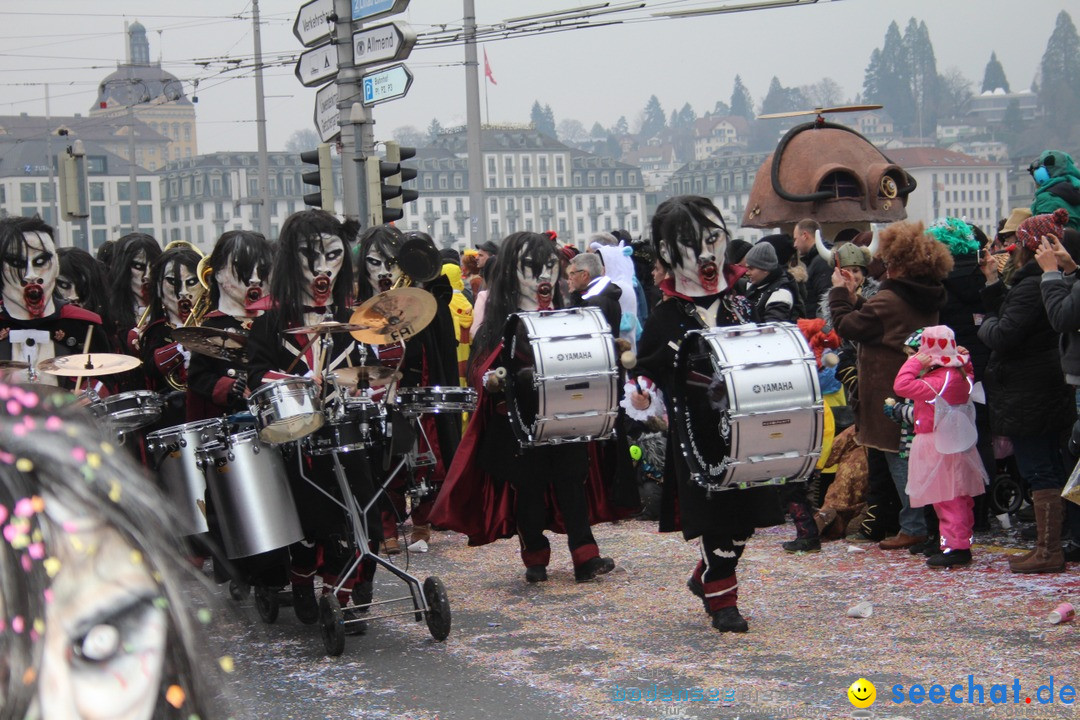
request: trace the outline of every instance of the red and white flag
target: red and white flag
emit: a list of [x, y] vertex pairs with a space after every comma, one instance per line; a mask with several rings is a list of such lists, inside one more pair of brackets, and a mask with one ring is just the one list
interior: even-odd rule
[[491, 67], [487, 57], [486, 48], [484, 48], [484, 54], [485, 76], [493, 85], [498, 85], [493, 75]]

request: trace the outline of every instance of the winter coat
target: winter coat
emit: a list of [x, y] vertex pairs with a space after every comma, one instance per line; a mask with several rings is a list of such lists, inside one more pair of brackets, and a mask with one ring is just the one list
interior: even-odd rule
[[984, 379], [991, 401], [989, 405], [992, 429], [996, 434], [1012, 436], [1032, 436], [1058, 432], [1070, 426], [1075, 415], [1074, 394], [1065, 382], [1059, 357], [1058, 334], [1050, 324], [1043, 306], [1040, 290], [1041, 268], [1032, 260], [1014, 272], [1012, 289], [1006, 290], [1001, 282], [988, 285], [981, 292], [988, 314], [979, 330], [979, 338], [992, 350]]
[[968, 377], [956, 367], [934, 367], [920, 377], [924, 367], [917, 358], [911, 357], [903, 365], [894, 382], [894, 391], [901, 396], [915, 401], [913, 410], [914, 428], [916, 434], [930, 433], [934, 432], [935, 400], [939, 392], [944, 400], [951, 405], [959, 405], [967, 402], [970, 395], [970, 386]]
[[830, 292], [832, 270], [829, 265], [819, 254], [815, 246], [807, 254], [800, 256], [800, 261], [805, 265], [807, 272], [807, 278], [804, 284], [806, 308], [808, 312], [817, 307], [822, 297]]
[[940, 324], [950, 327], [954, 332], [957, 344], [967, 349], [970, 353], [976, 381], [981, 380], [991, 352], [978, 337], [978, 325], [982, 320], [984, 310], [980, 292], [985, 285], [985, 278], [978, 266], [978, 255], [973, 253], [954, 256], [954, 268], [943, 282], [947, 293], [946, 305], [940, 312]]
[[858, 398], [855, 404], [857, 439], [862, 445], [890, 452], [898, 452], [900, 445], [900, 427], [881, 412], [885, 399], [892, 395], [893, 383], [906, 358], [903, 348], [905, 340], [917, 329], [938, 324], [940, 308], [944, 306], [946, 293], [941, 283], [929, 280], [912, 278], [889, 278], [882, 282], [878, 293], [868, 300], [855, 297], [845, 288], [833, 288], [829, 294], [829, 304], [836, 332], [843, 338], [857, 343]]
[[[1080, 171], [1070, 156], [1064, 153], [1052, 150], [1043, 152], [1037, 162], [1048, 170], [1050, 178], [1046, 183], [1036, 188], [1031, 209], [1033, 214], [1050, 214], [1060, 207], [1069, 211], [1070, 216], [1067, 227], [1080, 231]], [[1046, 166], [1045, 161], [1052, 156], [1054, 160], [1053, 164]]]
[[1061, 334], [1060, 347], [1062, 368], [1070, 384], [1080, 384], [1080, 286], [1075, 275], [1066, 277], [1059, 271], [1043, 272], [1040, 284], [1040, 289], [1044, 307], [1051, 327]]
[[614, 338], [619, 337], [622, 314], [620, 299], [623, 293], [621, 288], [605, 276], [600, 276], [590, 282], [584, 293], [570, 292], [570, 304], [575, 307], [596, 307], [600, 309], [611, 328]]
[[753, 322], [793, 322], [797, 316], [795, 302], [798, 292], [794, 281], [783, 267], [776, 267], [760, 283], [750, 284], [747, 298], [753, 306]]

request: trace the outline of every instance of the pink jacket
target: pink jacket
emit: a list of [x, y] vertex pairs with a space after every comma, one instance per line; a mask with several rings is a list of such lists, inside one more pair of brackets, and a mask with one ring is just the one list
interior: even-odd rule
[[923, 367], [915, 357], [911, 357], [902, 366], [895, 380], [893, 389], [896, 394], [914, 400], [913, 415], [916, 433], [926, 433], [933, 432], [935, 411], [932, 402], [944, 386], [944, 399], [952, 405], [962, 404], [968, 400], [970, 394], [969, 379], [957, 368], [934, 367], [920, 378]]

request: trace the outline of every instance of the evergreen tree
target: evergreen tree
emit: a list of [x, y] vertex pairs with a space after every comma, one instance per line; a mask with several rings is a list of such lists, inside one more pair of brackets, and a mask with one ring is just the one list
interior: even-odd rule
[[762, 114], [766, 114], [795, 111], [806, 109], [808, 102], [801, 90], [797, 88], [788, 88], [781, 85], [778, 78], [774, 76], [771, 81], [768, 92], [762, 104]]
[[878, 73], [878, 92], [876, 102], [883, 104], [894, 120], [901, 132], [910, 133], [915, 123], [915, 103], [911, 88], [911, 72], [906, 48], [897, 24], [894, 20], [888, 27], [884, 43], [880, 53]]
[[881, 64], [881, 49], [875, 48], [872, 52], [869, 63], [864, 72], [864, 76], [862, 98], [866, 103], [882, 103], [880, 86]]
[[644, 110], [640, 134], [644, 138], [650, 138], [659, 135], [666, 128], [666, 116], [657, 97], [652, 94]]
[[[544, 109], [544, 119], [545, 133], [548, 134], [553, 137], [557, 137], [556, 124], [555, 116], [551, 107], [549, 104], [545, 104]], [[546, 129], [550, 128], [551, 133], [546, 133]]]
[[730, 114], [734, 116], [741, 116], [749, 120], [753, 120], [755, 116], [753, 97], [743, 83], [740, 76], [736, 74], [730, 105]]
[[1003, 138], [1008, 145], [1012, 148], [1020, 137], [1024, 130], [1024, 123], [1020, 107], [1019, 100], [1014, 98], [1009, 103], [1003, 116], [1002, 125]]
[[729, 105], [722, 101], [718, 100], [715, 104], [711, 115], [722, 116], [728, 116], [733, 114]]
[[530, 121], [535, 130], [554, 139], [557, 135], [553, 112], [551, 110], [550, 105], [545, 106], [541, 106], [538, 100], [532, 105], [530, 116]]
[[912, 129], [921, 136], [934, 136], [942, 100], [941, 83], [937, 72], [935, 55], [925, 22], [917, 22], [912, 18], [909, 22], [903, 40], [907, 55], [907, 63], [909, 71], [909, 85], [912, 97], [915, 103], [915, 117]]
[[1041, 86], [1039, 92], [1040, 102], [1049, 126], [1066, 138], [1080, 111], [1080, 38], [1069, 14], [1062, 10], [1057, 17], [1054, 29], [1050, 37], [1041, 62]]
[[444, 130], [437, 118], [433, 118], [428, 127], [427, 134], [428, 132], [428, 140], [429, 144], [434, 144], [439, 136]]
[[982, 84], [981, 92], [991, 92], [999, 88], [1003, 89], [1006, 93], [1010, 92], [1010, 88], [1003, 67], [996, 57], [996, 52], [992, 52], [991, 57], [985, 68]]
[[606, 137], [608, 133], [599, 122], [595, 122], [590, 131], [590, 137], [594, 139], [601, 139]]
[[612, 129], [612, 134], [616, 136], [624, 136], [629, 134], [629, 127], [628, 122], [625, 116], [620, 116], [616, 123]]

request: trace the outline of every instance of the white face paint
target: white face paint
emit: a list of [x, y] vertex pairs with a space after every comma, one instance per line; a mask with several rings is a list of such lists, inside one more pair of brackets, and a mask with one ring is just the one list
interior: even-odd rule
[[139, 305], [144, 307], [150, 302], [150, 270], [146, 252], [140, 249], [130, 264], [130, 288]]
[[3, 290], [4, 307], [11, 317], [24, 320], [44, 317], [54, 312], [53, 294], [59, 271], [59, 263], [54, 242], [48, 234], [40, 232], [28, 232], [23, 234], [23, 247], [25, 258], [21, 261], [14, 255], [2, 258], [4, 283]]
[[152, 717], [160, 694], [166, 653], [168, 621], [165, 609], [155, 602], [161, 593], [145, 563], [134, 553], [134, 549], [114, 528], [84, 520], [68, 520], [53, 550], [60, 567], [51, 585], [51, 601], [46, 607], [42, 657], [38, 675], [38, 702], [41, 718], [97, 718], [115, 720], [147, 720]]
[[345, 246], [343, 241], [336, 236], [324, 234], [310, 245], [301, 248], [298, 259], [301, 265], [304, 297], [314, 306], [325, 307], [331, 302], [334, 285], [341, 272], [345, 257]]
[[520, 257], [517, 272], [517, 276], [519, 291], [519, 309], [523, 311], [530, 311], [551, 309], [555, 284], [558, 280], [559, 274], [559, 265], [558, 258], [553, 255], [541, 269], [538, 275], [534, 273], [530, 263], [531, 257], [527, 254]]
[[218, 286], [220, 295], [217, 310], [233, 317], [257, 317], [262, 311], [247, 311], [246, 306], [259, 300], [263, 293], [264, 280], [259, 274], [258, 265], [254, 266], [250, 277], [245, 279], [238, 278], [232, 264], [232, 258], [229, 256], [224, 267], [216, 271], [214, 275]]
[[74, 281], [63, 275], [58, 275], [56, 282], [56, 294], [71, 304], [77, 305], [81, 306], [81, 302], [78, 296], [78, 292]]
[[[693, 247], [676, 242], [681, 262], [677, 267], [671, 260], [669, 246], [665, 242], [661, 247], [661, 255], [672, 267], [676, 291], [689, 297], [700, 297], [718, 293], [726, 289], [727, 285], [724, 279], [722, 264], [727, 242], [727, 236], [722, 227], [704, 227], [699, 229], [702, 241], [700, 254], [696, 253]], [[715, 214], [707, 213], [705, 216], [720, 226], [720, 220]]]
[[170, 262], [165, 268], [158, 291], [166, 313], [166, 317], [169, 323], [175, 326], [183, 325], [191, 311], [198, 282], [195, 271], [182, 264]]
[[366, 275], [369, 284], [375, 294], [390, 290], [401, 277], [401, 270], [395, 259], [386, 257], [373, 246], [365, 258]]

